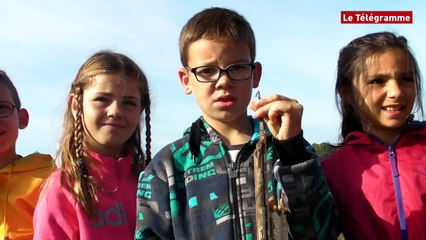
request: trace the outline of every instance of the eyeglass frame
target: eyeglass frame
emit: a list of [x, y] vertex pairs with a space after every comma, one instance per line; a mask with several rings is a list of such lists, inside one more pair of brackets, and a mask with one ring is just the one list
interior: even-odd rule
[[4, 118], [8, 117], [13, 114], [15, 107], [18, 111], [19, 110], [18, 105], [11, 103], [13, 102], [5, 101], [0, 101], [0, 106], [3, 103], [11, 104], [9, 105], [12, 106], [12, 107], [9, 113], [5, 115], [1, 116], [3, 115], [0, 115], [0, 118]]
[[[203, 83], [213, 83], [218, 81], [222, 75], [222, 73], [226, 73], [229, 78], [233, 81], [243, 81], [248, 79], [253, 76], [254, 71], [253, 70], [255, 69], [256, 65], [254, 62], [249, 62], [245, 63], [237, 63], [231, 64], [224, 68], [218, 67], [220, 66], [206, 65], [200, 66], [192, 68], [188, 66], [186, 67], [189, 71], [193, 73], [197, 81]], [[204, 67], [210, 67], [214, 68], [219, 69], [219, 72], [218, 77], [216, 80], [212, 81], [199, 80], [196, 72], [198, 68], [202, 68]], [[236, 66], [237, 65], [246, 65], [250, 66], [250, 74], [247, 78], [239, 79], [235, 79], [230, 76], [229, 72], [228, 72], [230, 67]]]

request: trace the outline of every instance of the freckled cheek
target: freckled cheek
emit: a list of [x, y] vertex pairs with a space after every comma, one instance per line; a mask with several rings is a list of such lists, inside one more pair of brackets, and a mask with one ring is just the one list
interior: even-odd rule
[[141, 120], [142, 114], [142, 113], [138, 111], [134, 111], [136, 112], [129, 113], [127, 116], [128, 121], [129, 121], [137, 125]]
[[386, 97], [386, 95], [383, 91], [377, 90], [373, 90], [367, 93], [364, 93], [364, 104], [366, 104], [371, 107], [375, 105], [381, 105], [382, 101], [384, 101]]
[[410, 100], [409, 105], [409, 109], [406, 109], [410, 111], [410, 114], [413, 109], [415, 105], [415, 97], [412, 97]]
[[405, 95], [410, 98], [415, 99], [417, 95], [417, 93], [415, 92], [417, 92], [415, 87], [411, 87], [407, 89], [404, 92]]
[[130, 122], [136, 123], [136, 124], [140, 122], [141, 120], [141, 116], [138, 114], [131, 116], [130, 120], [132, 121]]

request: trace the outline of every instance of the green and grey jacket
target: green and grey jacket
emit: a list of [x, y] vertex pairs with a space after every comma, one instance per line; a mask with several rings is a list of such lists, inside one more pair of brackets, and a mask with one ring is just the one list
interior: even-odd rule
[[[256, 239], [256, 235], [253, 157], [255, 146], [259, 138], [259, 121], [251, 119], [254, 129], [254, 133], [250, 141], [242, 147], [235, 162], [231, 161], [227, 148], [220, 139], [218, 135], [201, 117], [184, 133], [184, 137], [168, 145], [159, 152], [140, 175], [137, 194], [137, 223], [135, 239]], [[290, 211], [287, 218], [290, 228], [291, 237], [295, 239], [335, 239], [337, 213], [317, 158], [311, 147], [303, 138], [302, 134], [286, 141], [279, 141], [267, 132], [267, 171], [270, 172], [267, 184], [268, 190], [268, 199], [272, 196], [276, 199], [280, 196], [287, 198]]]

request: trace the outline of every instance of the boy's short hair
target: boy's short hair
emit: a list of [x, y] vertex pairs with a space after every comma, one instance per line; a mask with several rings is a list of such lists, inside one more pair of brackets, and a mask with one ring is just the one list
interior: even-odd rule
[[21, 102], [16, 88], [6, 73], [2, 70], [0, 70], [0, 84], [3, 84], [9, 91], [14, 102], [13, 102], [17, 107], [19, 110], [21, 107]]
[[250, 50], [251, 60], [254, 61], [256, 54], [256, 46], [254, 33], [248, 21], [243, 16], [232, 10], [215, 7], [206, 9], [198, 13], [191, 18], [190, 18], [181, 31], [179, 41], [179, 46], [181, 61], [183, 66], [187, 66], [188, 58], [188, 47], [194, 42], [201, 39], [214, 40], [219, 40], [223, 39], [230, 40], [236, 40], [247, 44]]

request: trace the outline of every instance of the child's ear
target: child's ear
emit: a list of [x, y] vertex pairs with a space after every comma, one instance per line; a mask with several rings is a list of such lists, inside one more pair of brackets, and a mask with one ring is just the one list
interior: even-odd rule
[[257, 88], [259, 85], [261, 79], [262, 71], [262, 67], [261, 63], [257, 62], [255, 62], [255, 68], [252, 70], [254, 71], [253, 74], [253, 88]]
[[183, 88], [184, 92], [184, 93], [188, 95], [192, 93], [192, 88], [190, 84], [189, 83], [189, 75], [190, 73], [188, 69], [186, 68], [180, 68], [178, 71], [179, 78]]
[[70, 94], [68, 98], [68, 101], [69, 107], [71, 111], [74, 118], [75, 119], [76, 117], [78, 105], [77, 99], [75, 95], [74, 94]]
[[28, 126], [29, 122], [29, 115], [28, 111], [24, 108], [22, 108], [18, 110], [19, 125], [19, 129], [24, 129]]

